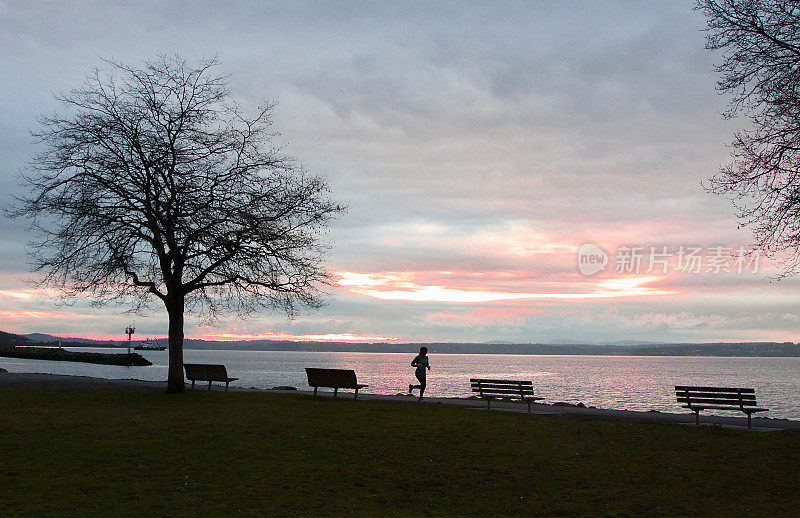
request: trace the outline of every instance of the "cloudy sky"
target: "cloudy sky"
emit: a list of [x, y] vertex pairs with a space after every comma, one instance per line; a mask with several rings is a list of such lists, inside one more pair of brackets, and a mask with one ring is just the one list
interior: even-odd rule
[[[425, 341], [603, 342], [621, 340], [680, 341], [800, 340], [800, 281], [772, 279], [779, 267], [764, 257], [749, 255], [750, 231], [738, 228], [731, 202], [703, 191], [702, 182], [729, 158], [727, 144], [744, 121], [722, 119], [727, 100], [714, 90], [716, 56], [704, 50], [703, 19], [686, 1], [635, 2], [17, 2], [0, 0], [0, 203], [7, 204], [21, 188], [14, 179], [38, 147], [28, 131], [36, 128], [36, 116], [60, 109], [51, 93], [78, 85], [102, 56], [137, 65], [162, 53], [178, 53], [190, 59], [218, 56], [224, 70], [232, 74], [232, 95], [246, 108], [277, 99], [274, 121], [287, 152], [330, 181], [335, 197], [350, 208], [332, 227], [330, 265], [338, 282], [328, 307], [287, 320], [280, 314], [256, 314], [244, 321], [228, 317], [210, 325], [188, 318], [186, 336], [225, 339], [240, 337]], [[56, 305], [53, 294], [33, 287], [25, 256], [25, 222], [4, 219], [0, 247], [0, 330], [123, 339], [125, 325], [135, 323], [139, 337], [166, 335], [165, 311], [133, 316], [117, 308], [94, 308], [82, 300], [71, 306]]]

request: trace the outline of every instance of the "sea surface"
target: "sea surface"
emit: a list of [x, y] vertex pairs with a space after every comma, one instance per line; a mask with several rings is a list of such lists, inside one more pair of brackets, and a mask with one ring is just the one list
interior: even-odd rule
[[[537, 395], [545, 398], [544, 403], [565, 402], [583, 404], [600, 408], [647, 411], [684, 412], [675, 401], [674, 385], [695, 385], [749, 387], [755, 388], [759, 405], [771, 409], [761, 416], [800, 420], [800, 357], [677, 357], [542, 355], [437, 354], [431, 353], [427, 395], [437, 397], [464, 397], [470, 395], [469, 379], [473, 377], [532, 380]], [[184, 361], [188, 363], [216, 363], [226, 365], [229, 376], [241, 378], [232, 385], [265, 389], [288, 384], [301, 390], [308, 390], [304, 367], [355, 369], [359, 382], [370, 385], [363, 392], [382, 394], [407, 393], [409, 384], [415, 381], [410, 363], [417, 353], [304, 352], [210, 350], [185, 349]], [[137, 351], [154, 364], [148, 367], [126, 367], [8, 358], [0, 358], [0, 366], [11, 372], [49, 373], [120, 379], [167, 380], [168, 351]], [[120, 349], [83, 348], [74, 350], [120, 353]]]

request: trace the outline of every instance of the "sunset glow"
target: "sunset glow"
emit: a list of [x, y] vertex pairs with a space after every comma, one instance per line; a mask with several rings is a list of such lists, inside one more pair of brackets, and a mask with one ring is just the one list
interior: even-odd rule
[[18, 319], [26, 320], [31, 319], [35, 320], [40, 319], [89, 319], [93, 318], [93, 315], [84, 315], [72, 313], [66, 313], [54, 311], [13, 310], [0, 310], [0, 318], [5, 319], [20, 320]]
[[4, 290], [0, 290], [0, 297], [4, 298], [19, 299], [27, 299], [31, 298], [35, 295], [29, 291], [18, 291]]
[[432, 302], [476, 303], [509, 300], [532, 299], [593, 299], [623, 297], [635, 297], [653, 295], [672, 295], [678, 292], [674, 290], [664, 290], [646, 286], [664, 279], [656, 276], [614, 278], [593, 282], [576, 283], [576, 290], [572, 292], [547, 291], [535, 292], [516, 292], [496, 291], [477, 288], [464, 288], [433, 285], [419, 285], [409, 280], [414, 277], [411, 272], [373, 273], [369, 274], [348, 272], [337, 272], [341, 277], [339, 284], [348, 288], [350, 292], [383, 300], [396, 300]]

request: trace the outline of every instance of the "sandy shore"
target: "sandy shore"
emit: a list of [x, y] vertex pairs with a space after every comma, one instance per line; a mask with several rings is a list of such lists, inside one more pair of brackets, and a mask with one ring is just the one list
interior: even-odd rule
[[[154, 382], [131, 379], [121, 380], [76, 376], [26, 373], [0, 373], [0, 389], [11, 389], [53, 392], [149, 391], [150, 392], [162, 392], [166, 390], [166, 382]], [[695, 425], [694, 413], [643, 412], [540, 404], [533, 404], [532, 413], [543, 415], [566, 416], [578, 418], [616, 420], [631, 422], [672, 422]], [[753, 417], [752, 422], [753, 429], [761, 431], [786, 430], [800, 430], [800, 421]], [[701, 425], [746, 429], [746, 417], [729, 416], [716, 416], [701, 414]], [[486, 403], [480, 400], [461, 398], [433, 398], [425, 398], [424, 404], [439, 404], [486, 410]], [[393, 395], [365, 394], [359, 393], [359, 400], [381, 400], [403, 402], [415, 402], [416, 398], [406, 395]], [[492, 402], [492, 411], [519, 412], [526, 413], [527, 405], [509, 402]], [[230, 391], [262, 391], [261, 389], [236, 387], [231, 386]], [[344, 391], [339, 394], [339, 398], [352, 398], [352, 391]], [[322, 397], [332, 397], [332, 392], [319, 391]], [[313, 392], [300, 390], [286, 393], [310, 394]], [[214, 385], [213, 391], [224, 390], [224, 386]], [[207, 386], [200, 385], [195, 390], [207, 390]]]

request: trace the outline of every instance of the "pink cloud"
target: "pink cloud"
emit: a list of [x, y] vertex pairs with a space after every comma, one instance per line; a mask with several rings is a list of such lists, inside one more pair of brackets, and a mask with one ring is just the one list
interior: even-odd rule
[[0, 310], [0, 319], [10, 319], [14, 320], [27, 319], [31, 320], [46, 319], [90, 319], [94, 316], [75, 313], [50, 311], [15, 310]]
[[609, 277], [592, 280], [583, 277], [577, 282], [564, 285], [555, 285], [551, 282], [525, 283], [512, 291], [475, 278], [469, 283], [454, 282], [449, 272], [438, 272], [439, 279], [432, 279], [432, 284], [422, 284], [417, 277], [429, 277], [431, 272], [424, 274], [416, 272], [376, 272], [372, 273], [336, 272], [340, 276], [339, 284], [354, 293], [382, 300], [391, 300], [439, 302], [477, 303], [507, 300], [542, 299], [595, 299], [652, 295], [671, 295], [679, 292], [674, 290], [660, 289], [649, 285], [657, 283], [664, 278], [655, 276], [643, 276]]
[[550, 311], [540, 308], [510, 307], [504, 308], [481, 308], [461, 314], [451, 312], [446, 310], [441, 312], [429, 314], [425, 317], [425, 321], [431, 324], [460, 327], [467, 327], [496, 324], [507, 325], [522, 324], [526, 321], [527, 317], [538, 315]]
[[10, 300], [29, 300], [41, 294], [36, 291], [38, 290], [26, 289], [20, 289], [16, 290], [0, 290], [0, 298]]

